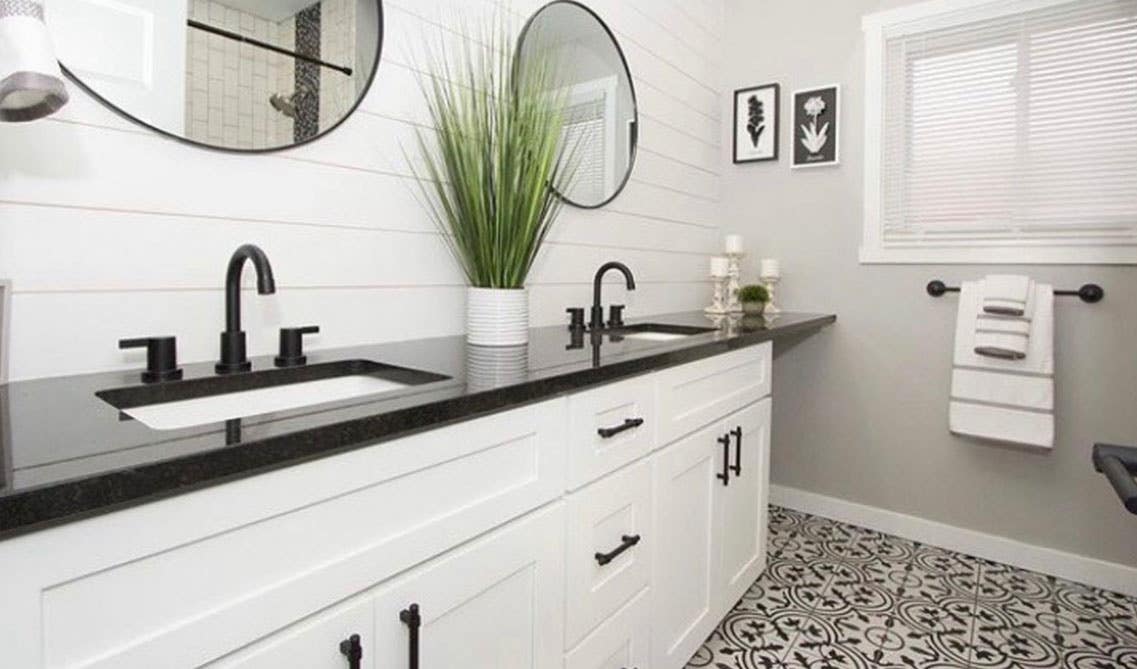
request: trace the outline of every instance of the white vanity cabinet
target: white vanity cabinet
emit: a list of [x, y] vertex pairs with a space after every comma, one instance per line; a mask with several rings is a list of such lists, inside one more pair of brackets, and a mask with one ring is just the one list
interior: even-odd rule
[[461, 423], [10, 539], [0, 542], [0, 667], [15, 669], [139, 669], [197, 667], [232, 669], [414, 669], [457, 669], [679, 669], [763, 569], [769, 453], [771, 344], [765, 343]]

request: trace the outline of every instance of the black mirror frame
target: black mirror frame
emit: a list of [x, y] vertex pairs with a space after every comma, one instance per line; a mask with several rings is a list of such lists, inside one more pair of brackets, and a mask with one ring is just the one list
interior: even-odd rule
[[637, 160], [639, 139], [639, 119], [638, 100], [632, 75], [624, 52], [613, 32], [602, 18], [592, 9], [578, 0], [552, 0], [535, 11], [526, 22], [519, 34], [513, 67], [514, 71], [520, 66], [524, 41], [534, 21], [547, 9], [555, 5], [573, 5], [587, 12], [605, 31], [618, 54], [629, 84], [634, 116], [632, 123], [632, 139], [628, 167], [620, 183], [612, 195], [600, 203], [592, 205], [575, 202], [551, 185], [550, 187], [560, 200], [566, 204], [583, 209], [597, 209], [602, 208], [614, 201], [622, 192], [630, 179]]
[[299, 142], [273, 147], [250, 149], [218, 146], [191, 139], [153, 125], [130, 114], [94, 90], [68, 69], [64, 63], [59, 63], [61, 69], [68, 79], [84, 92], [121, 117], [131, 122], [167, 138], [192, 146], [225, 153], [251, 155], [272, 153], [302, 146], [318, 140], [334, 131], [356, 112], [374, 83], [381, 61], [385, 35], [384, 9], [382, 0], [375, 0], [377, 4], [378, 26], [378, 38], [375, 56], [367, 83], [351, 108], [333, 125], [311, 137]]

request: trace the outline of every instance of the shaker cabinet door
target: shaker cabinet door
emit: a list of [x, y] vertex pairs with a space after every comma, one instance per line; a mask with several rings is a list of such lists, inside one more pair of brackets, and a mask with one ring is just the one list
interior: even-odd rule
[[551, 669], [563, 663], [564, 520], [562, 503], [557, 503], [448, 553], [408, 574], [376, 594], [375, 666], [385, 669], [429, 669], [451, 667], [474, 667], [490, 669]]
[[719, 490], [722, 535], [719, 542], [721, 559], [720, 574], [720, 589], [724, 607], [733, 607], [760, 574], [765, 565], [766, 524], [768, 493], [771, 400], [767, 398], [727, 417], [724, 421], [724, 431], [729, 435], [730, 475], [729, 485]]
[[716, 475], [724, 466], [722, 450], [714, 447], [721, 425], [716, 423], [676, 442], [656, 454], [652, 462], [653, 488], [653, 530], [652, 581], [653, 603], [652, 638], [653, 668], [664, 669], [683, 667], [720, 620], [715, 603], [719, 580], [715, 538], [718, 534], [716, 507], [717, 487], [723, 485]]

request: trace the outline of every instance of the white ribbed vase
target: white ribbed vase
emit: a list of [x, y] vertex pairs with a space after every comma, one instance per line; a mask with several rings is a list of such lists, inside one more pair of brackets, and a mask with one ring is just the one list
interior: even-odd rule
[[467, 294], [467, 340], [469, 344], [485, 346], [514, 346], [528, 343], [529, 330], [528, 297], [527, 289], [494, 289], [469, 287]]

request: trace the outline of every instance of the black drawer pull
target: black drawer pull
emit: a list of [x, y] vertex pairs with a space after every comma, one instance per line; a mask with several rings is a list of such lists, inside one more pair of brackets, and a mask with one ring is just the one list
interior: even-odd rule
[[639, 427], [644, 423], [644, 418], [629, 418], [624, 421], [624, 423], [618, 426], [609, 428], [598, 428], [597, 433], [603, 438], [610, 438], [622, 432]]
[[741, 476], [742, 444], [742, 427], [737, 427], [730, 432], [735, 438], [736, 442], [735, 443], [736, 448], [735, 453], [735, 464], [730, 467], [736, 477]]
[[722, 481], [724, 486], [729, 486], [731, 468], [729, 463], [730, 459], [729, 449], [731, 440], [730, 434], [720, 436], [717, 440], [723, 447], [723, 471], [715, 477]]
[[411, 604], [408, 608], [401, 611], [398, 618], [408, 627], [409, 633], [409, 650], [408, 665], [409, 669], [419, 669], [419, 633], [421, 625], [421, 617], [418, 604]]
[[639, 543], [641, 539], [641, 535], [623, 535], [620, 546], [608, 553], [603, 553], [597, 552], [594, 556], [599, 565], [603, 566], [608, 564], [625, 551]]
[[347, 658], [350, 669], [360, 669], [363, 654], [360, 636], [357, 634], [352, 634], [349, 638], [340, 642], [339, 647], [340, 652]]

